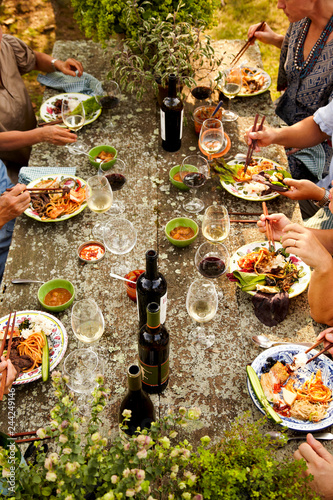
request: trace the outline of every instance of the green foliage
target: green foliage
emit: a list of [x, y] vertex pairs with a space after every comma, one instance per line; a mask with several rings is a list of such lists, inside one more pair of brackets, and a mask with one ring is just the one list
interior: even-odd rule
[[[82, 30], [88, 38], [92, 38], [96, 41], [104, 42], [116, 33], [124, 32], [127, 35], [135, 35], [136, 27], [142, 22], [137, 19], [129, 19], [126, 14], [127, 0], [71, 0], [74, 11], [74, 16]], [[184, 8], [180, 15], [180, 20], [186, 21], [189, 15], [196, 19], [202, 19], [205, 24], [209, 26], [213, 26], [214, 13], [220, 4], [219, 0], [184, 0]], [[152, 17], [158, 17], [165, 18], [169, 12], [173, 12], [177, 8], [178, 0], [166, 0], [162, 2], [158, 0], [152, 0], [148, 2], [144, 2], [140, 0], [139, 5], [145, 4], [145, 11], [143, 19], [148, 20]]]

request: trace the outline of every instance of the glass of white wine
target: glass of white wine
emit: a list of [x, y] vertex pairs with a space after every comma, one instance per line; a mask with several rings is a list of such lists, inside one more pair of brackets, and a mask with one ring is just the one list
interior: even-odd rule
[[203, 153], [208, 156], [209, 163], [212, 159], [212, 155], [219, 153], [224, 149], [226, 141], [225, 140], [223, 125], [221, 121], [215, 118], [209, 118], [203, 122], [200, 132], [199, 139], [199, 146]]
[[104, 330], [104, 318], [102, 313], [96, 302], [93, 299], [89, 298], [80, 300], [74, 303], [71, 313], [71, 323], [74, 334], [77, 339], [85, 344], [91, 344], [97, 342], [103, 334]]
[[228, 237], [230, 229], [230, 220], [227, 209], [224, 205], [210, 205], [206, 210], [202, 222], [202, 232], [204, 237], [209, 241], [215, 243], [219, 243], [223, 241]]
[[[194, 321], [201, 323], [205, 323], [211, 320], [216, 314], [218, 306], [218, 296], [214, 284], [210, 281], [202, 279], [196, 279], [190, 286], [187, 295], [186, 302], [186, 306], [188, 313]], [[204, 327], [196, 327], [191, 333], [190, 339], [198, 343], [202, 348], [209, 348], [215, 343], [215, 333], [207, 334]]]
[[[242, 85], [242, 73], [241, 68], [237, 67], [232, 67], [224, 70], [222, 74], [221, 86], [221, 90], [228, 99], [228, 109], [230, 105], [230, 100], [234, 98], [240, 92]], [[238, 115], [234, 112], [229, 109], [223, 112], [223, 121], [234, 121], [238, 119]]]
[[81, 129], [85, 122], [85, 112], [84, 108], [83, 103], [80, 99], [71, 97], [67, 97], [62, 100], [62, 105], [61, 112], [63, 123], [71, 130], [75, 132]]
[[[100, 214], [104, 213], [108, 211], [112, 205], [113, 201], [113, 193], [109, 182], [107, 178], [103, 176], [97, 175], [88, 179], [87, 184], [87, 195], [86, 193], [88, 207], [94, 212]], [[92, 230], [93, 235], [95, 239], [103, 241], [104, 224], [101, 222], [97, 222], [94, 226]]]

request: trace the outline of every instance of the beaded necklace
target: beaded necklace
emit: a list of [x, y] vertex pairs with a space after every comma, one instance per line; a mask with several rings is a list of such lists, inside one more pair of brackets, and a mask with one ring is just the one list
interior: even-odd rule
[[294, 56], [294, 65], [297, 70], [300, 71], [300, 78], [304, 78], [312, 71], [314, 66], [318, 59], [326, 43], [328, 38], [333, 30], [333, 16], [332, 16], [313, 47], [312, 48], [306, 60], [303, 60], [303, 53], [304, 43], [310, 27], [311, 21], [308, 17], [305, 21], [301, 35], [297, 44]]

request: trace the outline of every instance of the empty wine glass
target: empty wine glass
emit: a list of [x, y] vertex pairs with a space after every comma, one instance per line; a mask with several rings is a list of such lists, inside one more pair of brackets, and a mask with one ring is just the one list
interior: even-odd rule
[[182, 182], [191, 189], [192, 193], [191, 199], [183, 203], [184, 210], [191, 213], [198, 213], [204, 209], [204, 205], [203, 201], [195, 197], [196, 189], [199, 187], [203, 186], [209, 176], [209, 166], [207, 160], [203, 156], [197, 155], [191, 155], [186, 157], [183, 161], [179, 172]]
[[100, 162], [99, 171], [104, 172], [101, 167], [102, 164], [107, 162], [109, 160], [103, 160], [97, 157], [95, 158], [91, 157], [88, 152], [89, 148], [85, 145], [81, 143], [69, 143], [71, 144], [66, 144], [65, 146], [69, 151], [71, 154], [78, 155], [83, 155], [88, 156], [90, 160], [92, 160], [96, 162]]
[[113, 194], [113, 202], [111, 207], [108, 211], [108, 214], [117, 216], [122, 214], [125, 210], [125, 204], [120, 200], [115, 200], [115, 192], [123, 188], [123, 187], [126, 182], [125, 172], [127, 167], [124, 161], [118, 158], [117, 158], [112, 166], [112, 172], [103, 170], [102, 166], [100, 166], [98, 171], [98, 175], [104, 175], [108, 181], [111, 187]]
[[103, 365], [99, 363], [98, 355], [93, 351], [89, 349], [77, 349], [71, 353], [65, 358], [63, 366], [63, 374], [67, 380], [66, 384], [70, 390], [77, 394], [76, 401], [80, 413], [85, 416], [89, 416], [90, 410], [88, 403], [89, 397], [98, 384], [97, 377], [104, 374]]
[[[187, 295], [186, 302], [186, 306], [188, 313], [194, 321], [201, 323], [205, 323], [211, 320], [216, 314], [218, 306], [218, 298], [214, 284], [208, 280], [200, 279], [196, 279], [190, 286]], [[190, 333], [190, 339], [198, 343], [205, 348], [211, 347], [214, 343], [215, 339], [215, 334], [206, 334], [206, 331], [204, 327], [197, 327]]]
[[209, 163], [212, 159], [212, 155], [221, 152], [224, 148], [226, 143], [224, 134], [223, 125], [221, 121], [215, 118], [209, 118], [203, 122], [200, 132], [199, 139], [199, 146], [201, 150], [204, 154], [208, 156]]
[[[129, 253], [135, 246], [137, 239], [137, 232], [132, 223], [126, 219], [122, 218], [110, 218], [104, 228], [104, 243], [108, 251], [119, 256]], [[129, 270], [126, 262], [118, 263], [118, 267], [113, 271], [121, 276], [126, 275]]]
[[230, 221], [227, 209], [224, 205], [210, 205], [206, 210], [202, 222], [202, 232], [204, 237], [208, 240], [214, 243], [222, 242], [227, 238], [230, 230]]
[[196, 252], [195, 257], [195, 265], [200, 274], [201, 274], [206, 278], [212, 279], [217, 278], [224, 275], [228, 271], [230, 257], [227, 249], [222, 243], [217, 243], [205, 242], [200, 245]]
[[[95, 99], [100, 105], [103, 109], [112, 109], [118, 106], [121, 98], [121, 94], [119, 86], [116, 81], [107, 80], [102, 83], [96, 87], [95, 92]], [[112, 127], [115, 125], [110, 121], [109, 126]]]
[[103, 334], [104, 330], [104, 318], [102, 313], [96, 302], [93, 299], [89, 298], [80, 300], [74, 303], [71, 313], [71, 323], [74, 334], [77, 339], [85, 344], [91, 344], [97, 342]]
[[71, 97], [67, 97], [62, 100], [62, 104], [61, 113], [63, 122], [70, 130], [77, 131], [81, 129], [84, 124], [85, 120], [85, 112], [84, 108], [83, 103], [79, 98]]
[[[106, 177], [97, 175], [88, 179], [87, 184], [87, 195], [86, 193], [88, 207], [93, 211], [97, 213], [104, 213], [109, 210], [112, 205], [113, 201], [113, 195], [111, 187]], [[93, 227], [92, 231], [94, 238], [98, 240], [103, 238], [103, 234], [104, 224], [101, 222], [97, 222]]]
[[242, 75], [241, 68], [237, 67], [233, 67], [224, 70], [222, 74], [221, 86], [220, 87], [222, 92], [228, 99], [228, 110], [223, 111], [223, 120], [228, 121], [234, 121], [238, 119], [238, 115], [229, 109], [230, 105], [230, 100], [234, 98], [240, 91], [242, 86]]

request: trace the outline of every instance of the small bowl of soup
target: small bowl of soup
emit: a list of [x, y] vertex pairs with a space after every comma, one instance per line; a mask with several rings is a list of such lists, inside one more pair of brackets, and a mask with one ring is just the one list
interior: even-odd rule
[[100, 262], [105, 256], [105, 246], [102, 242], [95, 240], [89, 240], [79, 246], [78, 251], [78, 255], [79, 259], [83, 262], [92, 264]]
[[198, 235], [199, 231], [198, 225], [191, 219], [183, 217], [179, 217], [171, 220], [168, 222], [165, 228], [165, 233], [167, 238], [174, 246], [179, 247], [185, 247], [189, 245], [195, 241]]
[[41, 286], [38, 291], [38, 299], [43, 308], [51, 312], [59, 312], [64, 310], [71, 306], [74, 300], [75, 294], [75, 289], [73, 284], [69, 281], [65, 279], [53, 279], [48, 281]]

